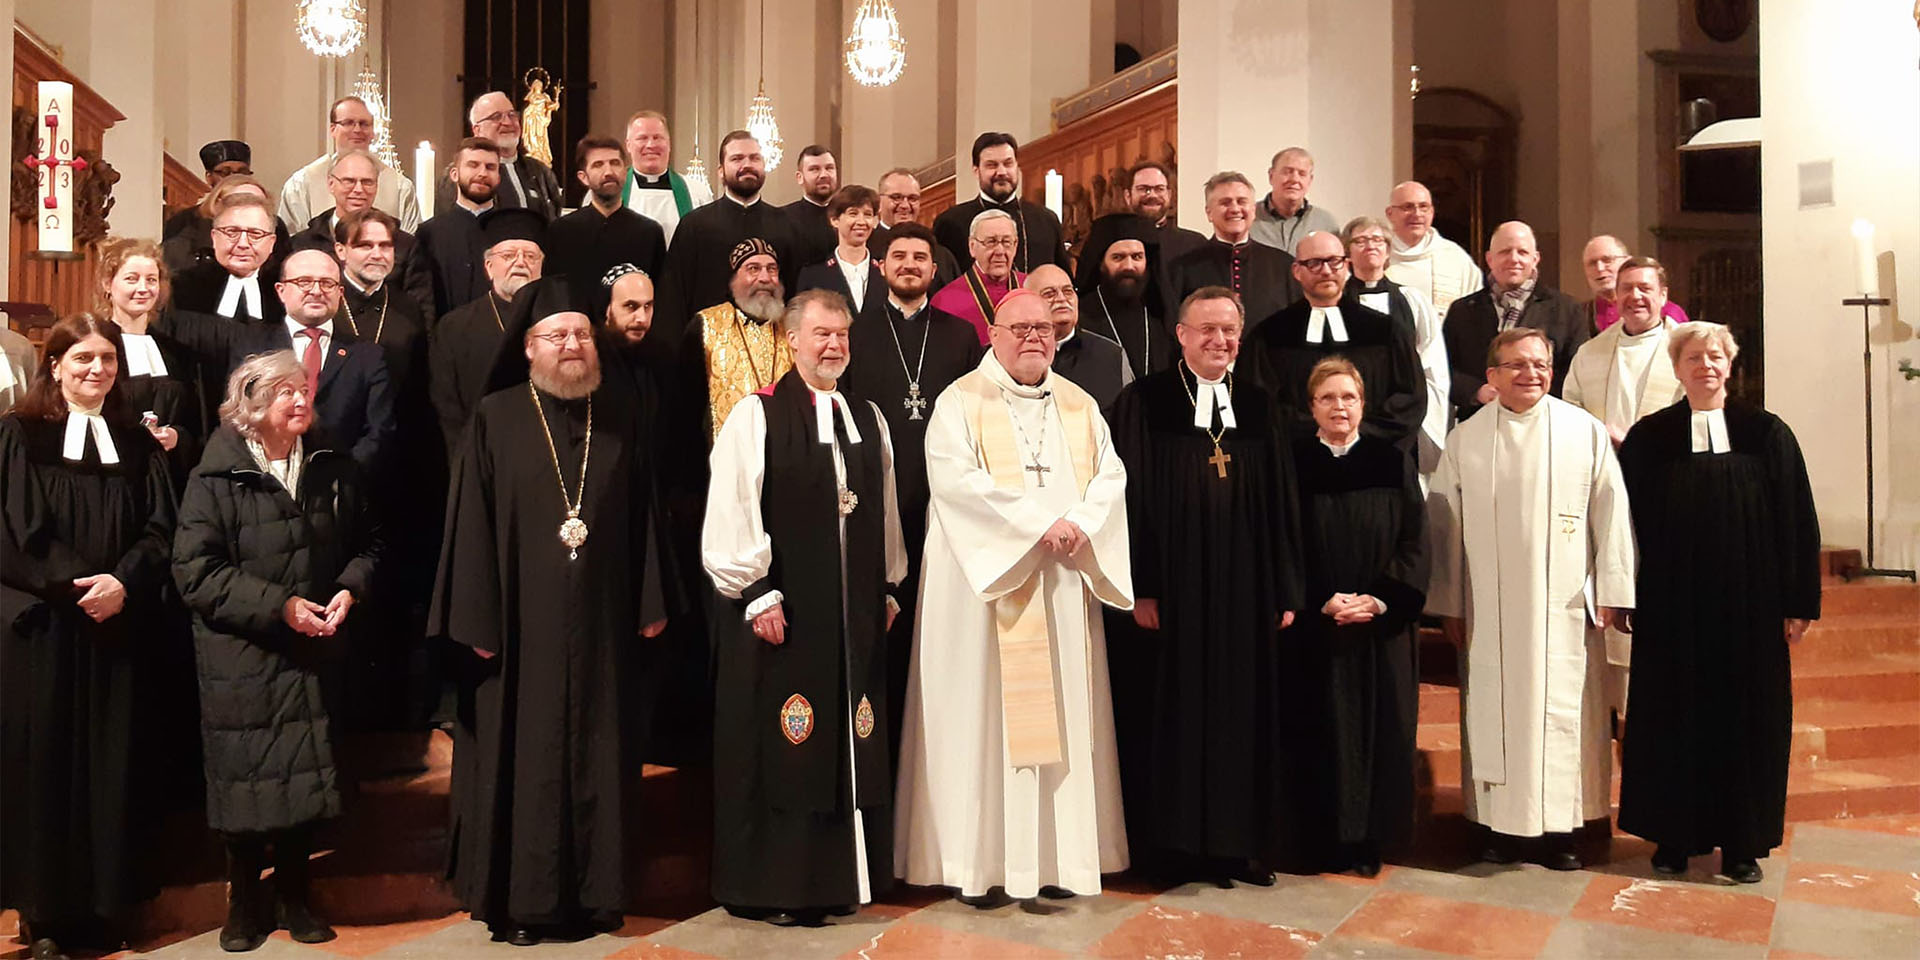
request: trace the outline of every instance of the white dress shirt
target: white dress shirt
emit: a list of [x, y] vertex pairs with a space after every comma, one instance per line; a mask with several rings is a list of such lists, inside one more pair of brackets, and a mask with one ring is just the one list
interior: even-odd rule
[[[288, 317], [285, 322], [296, 358], [304, 363], [305, 355], [310, 339], [303, 331], [307, 328], [296, 319]], [[334, 328], [332, 319], [328, 319], [316, 327], [323, 332], [318, 341], [323, 369], [330, 356]]]

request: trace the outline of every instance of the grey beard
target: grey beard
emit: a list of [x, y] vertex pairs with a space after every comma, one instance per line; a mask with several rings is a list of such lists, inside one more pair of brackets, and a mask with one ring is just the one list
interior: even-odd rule
[[533, 386], [540, 391], [563, 400], [579, 399], [590, 395], [599, 388], [601, 381], [601, 372], [597, 362], [589, 361], [585, 372], [578, 375], [561, 374], [558, 370], [548, 371], [536, 367], [529, 370], [529, 378]]
[[779, 298], [766, 294], [756, 294], [743, 298], [738, 304], [741, 311], [754, 319], [769, 322], [780, 321], [784, 316], [784, 304]]

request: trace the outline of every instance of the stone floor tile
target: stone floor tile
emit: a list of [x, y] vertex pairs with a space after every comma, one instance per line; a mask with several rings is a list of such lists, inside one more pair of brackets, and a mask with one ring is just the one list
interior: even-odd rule
[[711, 955], [687, 950], [650, 943], [640, 943], [620, 950], [609, 956], [606, 960], [719, 960]]
[[1890, 871], [1920, 872], [1920, 835], [1892, 834], [1840, 827], [1836, 821], [1826, 821], [1819, 824], [1801, 824], [1794, 829], [1794, 858]]
[[[324, 944], [313, 945], [313, 949], [339, 957], [365, 958], [399, 945], [419, 940], [451, 925], [468, 921], [465, 913], [457, 913], [439, 918], [388, 924], [360, 926], [336, 925], [337, 939]], [[284, 939], [288, 934], [282, 932], [275, 934], [275, 939]]]
[[[218, 945], [218, 931], [210, 931], [153, 951], [133, 954], [138, 957], [159, 960], [210, 960], [214, 958], [238, 956], [224, 953]], [[250, 960], [325, 960], [329, 955], [312, 946], [297, 944], [282, 937], [270, 939], [259, 950], [243, 955]], [[455, 956], [452, 954], [430, 954], [423, 957]]]
[[1174, 909], [1157, 901], [1126, 921], [1087, 951], [1090, 956], [1115, 960], [1135, 960], [1142, 957], [1244, 958], [1266, 960], [1303, 957], [1322, 939], [1320, 934], [1276, 923], [1264, 923], [1189, 910]]
[[1375, 892], [1376, 886], [1345, 882], [1331, 877], [1307, 877], [1280, 874], [1271, 888], [1237, 884], [1231, 889], [1223, 889], [1209, 883], [1190, 884], [1170, 890], [1155, 899], [1156, 903], [1182, 910], [1196, 910], [1265, 923], [1276, 923], [1324, 934], [1332, 931]]
[[1787, 901], [1779, 904], [1775, 914], [1771, 942], [1776, 949], [1804, 952], [1832, 958], [1866, 958], [1911, 957], [1920, 941], [1920, 920], [1883, 913], [1821, 904]]
[[[721, 957], [766, 957], [825, 958], [839, 956], [867, 944], [896, 921], [871, 911], [863, 911], [851, 917], [836, 917], [819, 927], [778, 927], [762, 922], [733, 917], [722, 909], [717, 908], [649, 936], [648, 942]], [[542, 957], [528, 960], [546, 960]]]
[[1596, 877], [1571, 913], [1575, 919], [1764, 945], [1768, 942], [1775, 904], [1767, 898], [1740, 894], [1699, 884], [1601, 875]]
[[[488, 957], [499, 958], [517, 957], [521, 960], [600, 960], [633, 943], [631, 939], [604, 934], [574, 943], [545, 943], [533, 948], [522, 948], [494, 941], [486, 925], [461, 916], [458, 922], [449, 924], [434, 932], [371, 955], [372, 960], [463, 960]], [[311, 958], [326, 958], [326, 954], [315, 953]]]
[[1920, 837], [1920, 815], [1849, 818], [1826, 820], [1808, 823], [1813, 826], [1869, 832], [1898, 834], [1907, 836]]
[[1447, 899], [1397, 890], [1383, 890], [1373, 896], [1333, 932], [1343, 937], [1466, 956], [1498, 958], [1531, 957], [1540, 952], [1559, 919], [1542, 913]]
[[[1784, 899], [1818, 903], [1920, 918], [1920, 872], [1895, 872], [1801, 860], [1795, 860], [1785, 885]], [[1920, 944], [1916, 944], [1916, 953], [1920, 953]]]
[[1455, 954], [1423, 950], [1403, 945], [1391, 944], [1370, 940], [1334, 935], [1323, 940], [1307, 953], [1308, 960], [1455, 960]]
[[1683, 958], [1709, 958], [1713, 960], [1761, 960], [1769, 955], [1765, 944], [1746, 943], [1650, 930], [1616, 924], [1569, 920], [1558, 926], [1539, 955], [1544, 960], [1596, 958], [1660, 958], [1664, 960], [1679, 960]]
[[1061, 960], [1072, 955], [1065, 952], [913, 921], [903, 921], [880, 930], [871, 941], [842, 956], [841, 960], [974, 960], [981, 957], [1002, 960]]
[[1774, 856], [1758, 861], [1763, 871], [1762, 881], [1754, 884], [1737, 884], [1720, 874], [1720, 856], [1718, 852], [1690, 858], [1688, 873], [1675, 877], [1665, 877], [1654, 872], [1651, 863], [1651, 846], [1637, 855], [1594, 866], [1591, 872], [1630, 879], [1650, 880], [1665, 883], [1689, 884], [1709, 889], [1772, 900], [1778, 900], [1790, 862], [1779, 850]]
[[911, 921], [1070, 953], [1079, 954], [1146, 908], [1146, 902], [1137, 898], [1102, 895], [1098, 897], [1078, 897], [1061, 901], [1042, 901], [1033, 908], [1011, 903], [988, 910], [980, 910], [955, 900], [940, 902], [912, 915]]
[[1565, 917], [1584, 893], [1593, 876], [1585, 872], [1557, 872], [1532, 864], [1501, 865], [1485, 863], [1475, 863], [1453, 873], [1410, 868], [1397, 869], [1386, 875], [1384, 887], [1449, 899], [1469, 901], [1526, 910]]

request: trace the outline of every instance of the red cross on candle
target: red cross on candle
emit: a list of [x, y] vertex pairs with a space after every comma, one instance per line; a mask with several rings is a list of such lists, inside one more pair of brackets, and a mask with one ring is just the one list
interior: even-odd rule
[[42, 202], [45, 208], [54, 209], [59, 205], [55, 193], [55, 176], [59, 167], [64, 166], [76, 171], [84, 171], [87, 167], [87, 161], [77, 156], [63, 160], [53, 155], [53, 144], [58, 143], [59, 114], [49, 113], [44, 116], [44, 122], [47, 129], [47, 140], [41, 145], [45, 155], [29, 155], [22, 161], [31, 171], [43, 166], [51, 168], [46, 179], [47, 193]]

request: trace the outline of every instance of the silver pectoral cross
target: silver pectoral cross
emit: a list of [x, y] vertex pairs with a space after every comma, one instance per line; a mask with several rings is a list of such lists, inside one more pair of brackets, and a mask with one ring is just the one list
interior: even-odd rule
[[1041, 487], [1045, 487], [1045, 474], [1051, 471], [1051, 468], [1036, 461], [1036, 462], [1026, 465], [1024, 469], [1029, 472], [1033, 472], [1036, 476], [1037, 486]]
[[922, 397], [917, 383], [909, 383], [909, 394], [903, 401], [903, 405], [909, 412], [909, 420], [925, 420], [922, 413], [927, 401]]

